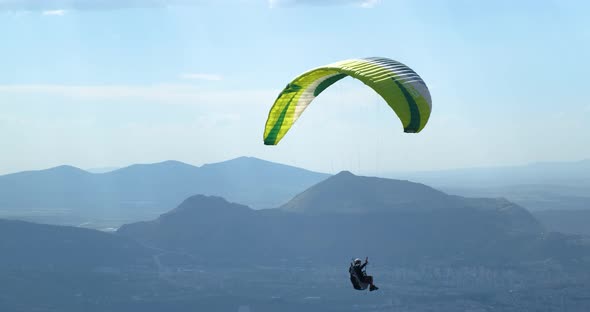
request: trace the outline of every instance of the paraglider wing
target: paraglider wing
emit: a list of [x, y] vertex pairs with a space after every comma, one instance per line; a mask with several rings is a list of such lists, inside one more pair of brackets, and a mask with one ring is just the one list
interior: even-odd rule
[[264, 145], [276, 145], [285, 135], [309, 104], [323, 91], [342, 78], [349, 76], [360, 80], [379, 94], [393, 110], [401, 121], [406, 133], [416, 133], [421, 131], [425, 126], [429, 118], [431, 110], [431, 100], [429, 91], [425, 83], [413, 70], [401, 63], [387, 58], [366, 58], [346, 60], [313, 69], [299, 76], [289, 83], [279, 95], [269, 113], [264, 132]]

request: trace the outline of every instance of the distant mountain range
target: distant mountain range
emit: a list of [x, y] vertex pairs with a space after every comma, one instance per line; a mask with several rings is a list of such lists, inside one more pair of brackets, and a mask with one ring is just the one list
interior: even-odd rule
[[[237, 202], [256, 209], [272, 208], [282, 206], [303, 190], [331, 176], [327, 174], [319, 173], [249, 157], [239, 158], [198, 167], [175, 161], [169, 161], [153, 164], [140, 164], [95, 174], [67, 165], [44, 170], [23, 172], [0, 176], [0, 217], [55, 224], [77, 225], [100, 229], [116, 228], [122, 224], [142, 220], [150, 220], [167, 211], [171, 210], [188, 197], [199, 194], [220, 196], [232, 202]], [[544, 163], [512, 167], [482, 168], [410, 173], [396, 173], [388, 176], [424, 183], [436, 189], [429, 188], [431, 204], [450, 205], [449, 201], [462, 201], [456, 198], [442, 196], [438, 190], [465, 197], [505, 198], [531, 211], [560, 210], [585, 210], [590, 208], [590, 160], [567, 163]], [[359, 201], [375, 209], [371, 193], [378, 190], [367, 190], [366, 198], [351, 198], [348, 191], [313, 209], [317, 214], [325, 209], [342, 211], [360, 209]], [[410, 187], [391, 194], [392, 201], [386, 201], [386, 205], [404, 204], [404, 198], [415, 190], [408, 185], [398, 184], [401, 188]], [[311, 198], [313, 194], [305, 194], [294, 199], [288, 204], [294, 207]], [[590, 223], [585, 214], [577, 215]], [[566, 224], [561, 224], [559, 228], [568, 228]]]
[[113, 171], [120, 169], [120, 167], [98, 167], [96, 168], [91, 168], [83, 169], [86, 171], [92, 173], [105, 173]]
[[575, 243], [576, 237], [557, 234], [547, 234], [542, 226], [523, 208], [504, 199], [471, 199], [448, 195], [421, 184], [404, 181], [356, 176], [348, 172], [342, 172], [306, 190], [278, 209], [254, 210], [243, 205], [228, 202], [221, 198], [199, 195], [190, 197], [175, 209], [155, 220], [125, 225], [118, 230], [119, 234], [149, 245], [178, 252], [187, 252], [204, 262], [246, 264], [317, 262], [324, 263], [340, 263], [348, 261], [351, 257], [368, 255], [382, 263], [412, 266], [426, 264], [457, 265], [484, 265], [507, 266], [551, 260], [559, 263], [579, 261], [590, 255], [590, 248]]
[[199, 167], [175, 161], [168, 161], [154, 164], [134, 165], [105, 173], [95, 174], [70, 166], [62, 166], [44, 170], [23, 172], [0, 176], [0, 215], [39, 215], [55, 213], [90, 217], [92, 219], [108, 219], [135, 220], [149, 219], [171, 209], [188, 197], [197, 194], [216, 195], [257, 208], [267, 208], [279, 206], [304, 189], [324, 179], [329, 175], [248, 157], [242, 157], [231, 160]]
[[432, 171], [412, 172], [395, 172], [384, 175], [388, 177], [406, 178], [431, 185], [445, 185], [449, 187], [500, 187], [508, 185], [565, 185], [577, 187], [586, 187], [590, 186], [590, 159], [568, 162], [545, 162], [516, 166], [469, 168]]
[[573, 162], [560, 162], [538, 163], [528, 165], [507, 167], [471, 168], [463, 169], [417, 172], [403, 172], [384, 174], [379, 174], [381, 176], [406, 179], [427, 184], [448, 193], [471, 197], [504, 197], [532, 211], [547, 210], [577, 210], [590, 209], [590, 159]]

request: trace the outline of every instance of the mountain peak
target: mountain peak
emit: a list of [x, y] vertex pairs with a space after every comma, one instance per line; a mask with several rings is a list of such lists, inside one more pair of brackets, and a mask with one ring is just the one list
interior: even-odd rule
[[365, 213], [373, 211], [385, 211], [395, 209], [419, 209], [424, 207], [433, 208], [445, 206], [455, 198], [422, 184], [405, 181], [363, 176], [357, 176], [348, 171], [343, 171], [315, 185], [298, 195], [280, 208], [296, 212], [315, 213]]
[[62, 165], [54, 167], [45, 170], [45, 171], [64, 172], [86, 172], [85, 170], [69, 165]]
[[357, 176], [352, 173], [352, 172], [345, 170], [340, 172], [337, 174], [333, 176], [335, 177], [355, 177]]
[[46, 169], [38, 170], [25, 171], [4, 175], [6, 177], [18, 177], [41, 176], [45, 177], [50, 176], [74, 176], [72, 175], [81, 176], [90, 173], [82, 169], [69, 165], [62, 165]]
[[189, 197], [182, 202], [178, 207], [172, 210], [174, 212], [181, 212], [187, 210], [198, 208], [202, 208], [208, 206], [218, 206], [233, 205], [225, 199], [219, 196], [211, 196], [199, 194], [195, 195]]
[[155, 163], [147, 164], [139, 164], [136, 166], [144, 166], [163, 167], [196, 167], [194, 166], [180, 161], [174, 160], [166, 160], [164, 161]]
[[199, 167], [197, 167], [180, 161], [172, 160], [167, 160], [160, 162], [156, 163], [142, 164], [135, 164], [112, 171], [107, 173], [108, 174], [113, 173], [118, 174], [130, 172], [139, 172], [143, 173], [147, 170], [158, 171], [163, 171], [176, 170], [180, 171], [185, 170], [191, 170]]
[[160, 219], [184, 219], [188, 220], [201, 219], [207, 219], [213, 216], [227, 216], [228, 213], [247, 213], [253, 211], [252, 209], [244, 205], [232, 203], [223, 198], [218, 196], [195, 195], [186, 199], [177, 207], [169, 212], [162, 214]]
[[182, 165], [183, 166], [189, 165], [190, 166], [189, 164], [179, 161], [175, 160], [165, 160], [167, 161], [158, 162], [160, 163], [155, 163], [155, 165], [159, 165], [174, 166]]
[[214, 167], [225, 166], [248, 166], [263, 165], [267, 165], [288, 166], [282, 164], [276, 163], [258, 158], [249, 156], [239, 156], [241, 157], [234, 158], [219, 162], [207, 164], [205, 164], [201, 167], [211, 167], [216, 166]]

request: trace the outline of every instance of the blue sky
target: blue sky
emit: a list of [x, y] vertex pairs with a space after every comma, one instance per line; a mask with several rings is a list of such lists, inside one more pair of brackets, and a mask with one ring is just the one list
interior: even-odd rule
[[[361, 173], [506, 165], [543, 161], [564, 161], [590, 158], [590, 103], [587, 84], [590, 49], [590, 6], [582, 1], [352, 1], [290, 0], [164, 1], [0, 0], [0, 36], [4, 39], [0, 55], [0, 148], [1, 152], [0, 173], [4, 173], [69, 164], [83, 168], [148, 163], [174, 159], [197, 165], [247, 155], [328, 172], [346, 169]], [[428, 126], [420, 134], [404, 134], [398, 120], [384, 102], [361, 83], [349, 78], [337, 84], [318, 97], [278, 146], [270, 147], [262, 145], [262, 133], [267, 113], [278, 93], [288, 81], [305, 70], [343, 59], [379, 55], [403, 62], [419, 73], [429, 86], [433, 100], [433, 112]]]

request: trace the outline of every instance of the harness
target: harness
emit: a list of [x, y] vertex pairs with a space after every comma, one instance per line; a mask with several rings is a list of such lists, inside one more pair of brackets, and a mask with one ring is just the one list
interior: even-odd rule
[[[362, 277], [358, 275], [354, 267], [354, 263], [351, 263], [350, 268], [349, 266], [350, 279], [354, 289], [359, 290], [366, 290], [369, 285], [369, 284], [362, 281]], [[363, 275], [366, 275], [366, 272], [364, 268], [362, 270]]]

